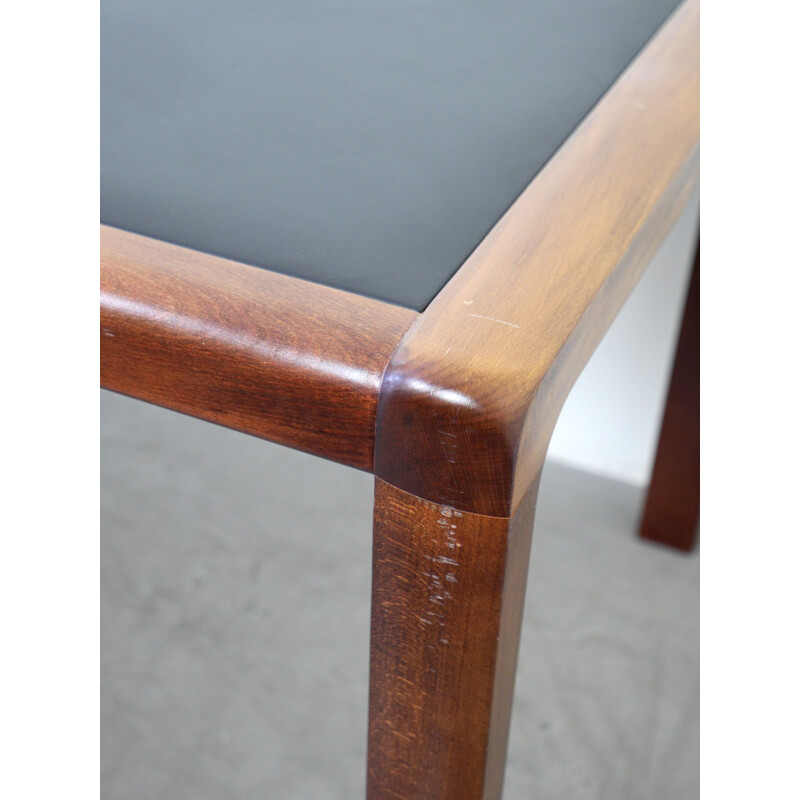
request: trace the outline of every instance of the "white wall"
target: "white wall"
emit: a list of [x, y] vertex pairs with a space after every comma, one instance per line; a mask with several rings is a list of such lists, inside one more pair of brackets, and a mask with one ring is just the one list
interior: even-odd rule
[[659, 432], [661, 419], [694, 251], [700, 198], [696, 195], [690, 202], [581, 375], [565, 405], [552, 439], [548, 457], [576, 467], [640, 485], [648, 483]]

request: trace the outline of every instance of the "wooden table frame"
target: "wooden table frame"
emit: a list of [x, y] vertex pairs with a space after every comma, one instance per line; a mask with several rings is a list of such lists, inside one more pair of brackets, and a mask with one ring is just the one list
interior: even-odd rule
[[[697, 185], [699, 152], [699, 2], [686, 0], [672, 16], [422, 313], [106, 227], [101, 228], [101, 382], [104, 387], [370, 472], [376, 475], [367, 792], [369, 798], [498, 798], [501, 791], [534, 512], [541, 469], [557, 417], [576, 378]], [[695, 468], [681, 469], [681, 459], [696, 462], [697, 343], [693, 313], [686, 314], [643, 533], [648, 537], [691, 548], [697, 517]], [[700, 272], [697, 267], [688, 309], [697, 305]], [[677, 532], [657, 524], [672, 509]]]

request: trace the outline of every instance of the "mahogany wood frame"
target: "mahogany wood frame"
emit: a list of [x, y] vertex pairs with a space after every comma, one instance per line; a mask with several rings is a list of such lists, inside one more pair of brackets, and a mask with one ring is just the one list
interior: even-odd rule
[[101, 386], [370, 472], [373, 465], [375, 415], [382, 374], [392, 351], [417, 314], [402, 308], [111, 228], [101, 225]]
[[368, 471], [376, 474], [367, 797], [444, 800], [500, 797], [534, 509], [542, 465], [556, 419], [573, 383], [697, 184], [699, 143], [699, 1], [685, 0], [422, 314], [380, 302], [108, 228], [102, 229], [101, 382], [105, 387]]

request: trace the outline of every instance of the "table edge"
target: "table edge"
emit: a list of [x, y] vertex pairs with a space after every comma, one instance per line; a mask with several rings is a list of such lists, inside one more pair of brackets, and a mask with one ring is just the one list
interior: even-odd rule
[[576, 378], [699, 183], [699, 0], [684, 0], [405, 334], [386, 371], [379, 401], [374, 474], [380, 479], [425, 500], [488, 516], [510, 517], [541, 469], [557, 417]]
[[383, 373], [401, 336], [418, 316], [413, 310], [101, 225], [100, 377], [102, 387], [363, 470], [372, 471], [376, 408]]

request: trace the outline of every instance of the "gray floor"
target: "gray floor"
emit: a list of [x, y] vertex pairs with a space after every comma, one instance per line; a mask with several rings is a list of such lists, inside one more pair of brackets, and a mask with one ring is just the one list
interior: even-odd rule
[[[104, 800], [296, 798], [300, 800], [349, 800], [363, 796], [365, 747], [372, 477], [116, 395], [102, 394], [102, 786]], [[642, 495], [636, 488], [548, 463], [542, 480], [525, 614], [505, 794], [506, 800], [688, 800], [699, 796], [698, 633], [698, 559], [637, 542], [633, 535]]]

